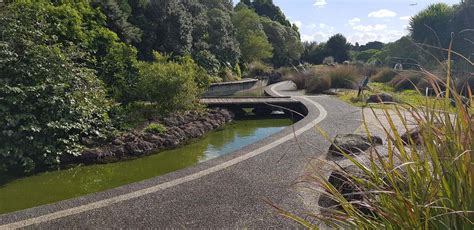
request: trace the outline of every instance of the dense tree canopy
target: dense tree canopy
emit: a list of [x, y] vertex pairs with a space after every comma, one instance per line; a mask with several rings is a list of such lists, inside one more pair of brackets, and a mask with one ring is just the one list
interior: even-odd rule
[[273, 49], [271, 45], [268, 41], [268, 38], [263, 29], [263, 25], [260, 21], [260, 17], [252, 10], [244, 6], [237, 9], [235, 14], [233, 20], [234, 25], [237, 31], [237, 38], [240, 44], [240, 47], [242, 54], [241, 60], [246, 63], [251, 63], [255, 61], [259, 61], [271, 58]]
[[[66, 154], [75, 155], [81, 153], [81, 143], [86, 138], [103, 136], [108, 125], [107, 110], [108, 104], [103, 86], [92, 69], [85, 66], [94, 64], [87, 52], [90, 48], [99, 52], [106, 41], [110, 41], [106, 30], [96, 30], [93, 19], [100, 19], [100, 15], [85, 4], [73, 3], [54, 5], [46, 1], [16, 3], [8, 6], [0, 16], [0, 79], [0, 97], [2, 101], [0, 108], [0, 124], [2, 131], [0, 135], [0, 170], [16, 169], [29, 171], [39, 166], [58, 164], [61, 156]], [[90, 23], [81, 23], [84, 18]], [[89, 30], [84, 30], [84, 26]]]
[[349, 46], [347, 42], [347, 39], [341, 34], [337, 34], [330, 37], [325, 46], [326, 51], [330, 56], [334, 57], [334, 61], [341, 63], [347, 60], [349, 60]]

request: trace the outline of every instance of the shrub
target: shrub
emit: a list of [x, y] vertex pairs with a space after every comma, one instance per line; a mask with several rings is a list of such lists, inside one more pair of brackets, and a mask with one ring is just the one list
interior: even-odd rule
[[255, 78], [262, 77], [270, 75], [273, 69], [272, 67], [261, 62], [254, 62], [249, 65], [247, 76], [251, 78]]
[[227, 68], [223, 68], [219, 71], [218, 75], [220, 79], [222, 79], [223, 82], [227, 82], [234, 81], [235, 79], [233, 75], [231, 70]]
[[284, 78], [291, 81], [295, 84], [297, 89], [300, 90], [305, 89], [306, 85], [306, 82], [311, 75], [312, 73], [309, 71], [304, 71], [302, 72], [296, 73], [292, 75], [287, 76]]
[[352, 89], [361, 77], [359, 71], [355, 68], [351, 66], [339, 66], [335, 68], [334, 68], [327, 72], [328, 75], [331, 80], [331, 87], [334, 88], [341, 88]]
[[384, 68], [378, 72], [378, 74], [371, 78], [373, 79], [370, 79], [374, 82], [378, 82], [385, 83], [390, 82], [398, 73], [389, 68]]
[[[31, 171], [38, 167], [55, 165], [60, 163], [61, 155], [81, 155], [83, 144], [87, 140], [95, 138], [103, 138], [108, 134], [110, 121], [107, 114], [110, 102], [106, 98], [106, 93], [102, 83], [97, 77], [94, 70], [86, 68], [76, 62], [78, 57], [87, 58], [86, 54], [80, 51], [80, 47], [71, 44], [67, 47], [63, 44], [58, 43], [56, 35], [49, 34], [53, 28], [49, 28], [49, 23], [45, 18], [53, 20], [55, 15], [48, 14], [45, 10], [56, 10], [57, 14], [71, 11], [71, 7], [64, 7], [60, 10], [53, 9], [51, 5], [41, 2], [15, 2], [3, 7], [0, 17], [0, 30], [2, 34], [0, 38], [0, 153], [0, 171], [16, 170], [20, 172]], [[72, 34], [63, 34], [67, 36]]]
[[155, 134], [161, 134], [166, 132], [167, 130], [167, 128], [161, 124], [157, 123], [150, 123], [144, 130], [145, 132]]
[[214, 75], [218, 73], [221, 66], [218, 59], [209, 51], [205, 50], [206, 51], [200, 51], [193, 55], [193, 58], [197, 64], [206, 70], [209, 74]]
[[321, 75], [319, 76], [313, 76], [308, 79], [305, 88], [307, 93], [314, 94], [318, 94], [328, 90], [331, 88], [331, 78], [327, 75]]
[[169, 112], [177, 110], [182, 110], [194, 108], [197, 98], [203, 91], [206, 84], [209, 80], [206, 71], [193, 62], [192, 58], [186, 57], [178, 61], [172, 61], [155, 51], [155, 62], [151, 63], [143, 62], [139, 62], [139, 77], [137, 85], [137, 98], [143, 101], [149, 101], [158, 105], [160, 110], [164, 112]]
[[420, 81], [422, 81], [426, 79], [426, 75], [423, 73], [419, 71], [402, 71], [394, 78], [390, 81], [390, 85], [393, 86], [395, 91], [411, 90], [416, 89], [417, 89], [416, 85], [420, 83]]

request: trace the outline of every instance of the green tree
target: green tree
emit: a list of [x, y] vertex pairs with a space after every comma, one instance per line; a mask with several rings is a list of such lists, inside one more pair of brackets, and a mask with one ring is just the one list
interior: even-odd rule
[[454, 37], [453, 45], [453, 49], [471, 60], [474, 55], [474, 2], [473, 0], [466, 0], [457, 7], [457, 12], [453, 19], [452, 26], [452, 30], [455, 32]]
[[[452, 33], [451, 25], [455, 12], [454, 8], [444, 3], [432, 4], [427, 8], [411, 18], [410, 23], [410, 28], [411, 36], [415, 42], [437, 47], [447, 48], [451, 40], [451, 31]], [[430, 49], [427, 47], [423, 47], [428, 51], [432, 52], [439, 59], [444, 60], [446, 56], [443, 51], [441, 51], [434, 49]]]
[[241, 60], [246, 63], [251, 63], [255, 61], [259, 61], [271, 58], [273, 49], [271, 44], [269, 42], [262, 25], [259, 17], [254, 11], [246, 7], [242, 7], [237, 10], [233, 18], [233, 24], [237, 31], [237, 39], [239, 42], [242, 55]]
[[392, 67], [398, 63], [402, 63], [404, 66], [404, 68], [413, 68], [426, 63], [425, 58], [422, 54], [422, 52], [419, 47], [417, 47], [415, 43], [410, 36], [405, 36], [394, 42], [386, 44], [382, 51], [378, 53], [373, 57], [386, 65]]
[[142, 41], [133, 43], [138, 49], [140, 58], [146, 60], [153, 60], [153, 51], [158, 51], [164, 53], [172, 54], [178, 56], [191, 53], [192, 41], [192, 34], [193, 30], [192, 15], [187, 10], [183, 1], [164, 0], [133, 0], [130, 5], [132, 8], [132, 15], [130, 20], [143, 31]]
[[312, 64], [322, 64], [324, 58], [328, 56], [325, 50], [325, 43], [318, 44], [317, 42], [306, 42], [304, 43], [303, 44], [304, 50], [301, 59], [304, 62]]
[[[0, 16], [0, 30], [3, 34], [0, 38], [0, 97], [2, 101], [0, 108], [0, 144], [0, 170], [32, 171], [35, 167], [48, 166], [58, 164], [64, 155], [81, 155], [82, 144], [86, 139], [103, 137], [109, 124], [107, 113], [109, 103], [105, 98], [106, 94], [102, 84], [92, 70], [75, 62], [88, 57], [80, 46], [92, 41], [75, 23], [80, 22], [81, 17], [76, 10], [89, 9], [84, 5], [61, 5], [55, 6], [46, 1], [37, 1], [33, 2], [17, 2], [7, 5]], [[68, 40], [77, 42], [78, 45], [66, 42]], [[87, 23], [81, 25], [88, 27]]]
[[156, 103], [160, 110], [164, 112], [168, 112], [193, 108], [196, 104], [196, 100], [205, 87], [210, 83], [205, 81], [208, 79], [206, 71], [193, 62], [193, 60], [188, 56], [182, 58], [178, 61], [173, 61], [155, 51], [155, 61], [151, 63], [147, 62], [139, 62], [139, 69], [140, 71], [136, 94], [138, 99]]
[[249, 1], [243, 3], [246, 4], [250, 4], [247, 6], [249, 6], [254, 9], [257, 14], [261, 16], [268, 17], [270, 20], [278, 22], [282, 25], [287, 27], [291, 27], [291, 23], [286, 19], [286, 17], [279, 7], [274, 4], [272, 0], [255, 0], [250, 3], [249, 2]]
[[356, 60], [359, 61], [367, 62], [372, 59], [377, 57], [377, 55], [382, 51], [375, 49], [368, 49], [370, 50], [361, 51], [354, 54]]
[[295, 64], [300, 60], [301, 54], [303, 52], [303, 48], [300, 40], [299, 33], [290, 27], [286, 27], [278, 22], [274, 21], [264, 17], [261, 20], [264, 30], [267, 36], [269, 41], [272, 45], [273, 49], [273, 53], [272, 62], [276, 67]]
[[334, 57], [335, 61], [341, 63], [347, 60], [349, 60], [349, 46], [345, 37], [341, 34], [337, 34], [330, 37], [325, 46], [325, 51], [327, 55]]
[[108, 28], [118, 34], [121, 39], [125, 42], [129, 44], [132, 42], [139, 42], [141, 39], [142, 31], [137, 27], [129, 22], [129, 18], [131, 17], [131, 8], [127, 0], [94, 0], [91, 2], [92, 6], [96, 6], [100, 7], [102, 11], [107, 17], [107, 24]]
[[208, 30], [209, 39], [208, 42], [210, 51], [213, 53], [220, 62], [226, 65], [226, 67], [231, 67], [237, 63], [240, 56], [240, 51], [238, 43], [236, 39], [234, 26], [233, 26], [231, 18], [230, 13], [222, 10], [216, 9], [210, 9], [207, 14], [208, 14], [209, 25]]

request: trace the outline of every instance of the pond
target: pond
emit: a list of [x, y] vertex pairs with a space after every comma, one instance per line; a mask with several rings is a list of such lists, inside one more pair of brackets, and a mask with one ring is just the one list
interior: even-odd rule
[[51, 203], [105, 190], [154, 177], [191, 166], [229, 153], [256, 142], [277, 132], [292, 124], [290, 119], [262, 119], [260, 120], [243, 120], [235, 121], [216, 131], [211, 132], [195, 142], [176, 149], [163, 151], [157, 154], [133, 160], [108, 164], [83, 166], [79, 166], [65, 170], [51, 171], [10, 181], [0, 186], [0, 214]]

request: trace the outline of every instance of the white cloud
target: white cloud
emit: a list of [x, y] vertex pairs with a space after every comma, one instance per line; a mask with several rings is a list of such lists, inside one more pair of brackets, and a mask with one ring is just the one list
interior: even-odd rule
[[368, 15], [368, 17], [381, 18], [390, 17], [394, 17], [398, 15], [394, 12], [386, 9], [382, 9], [378, 11], [370, 12]]
[[408, 20], [412, 17], [410, 16], [404, 16], [399, 18], [401, 19], [399, 20]]
[[392, 42], [397, 40], [401, 37], [406, 35], [407, 33], [406, 31], [394, 30], [380, 30], [382, 31], [370, 32], [359, 32], [352, 35], [348, 37], [348, 39], [351, 43], [355, 44], [355, 42], [359, 42], [359, 44], [366, 44], [367, 42], [374, 41], [380, 41], [385, 43]]
[[294, 21], [293, 24], [294, 24], [299, 28], [301, 28], [303, 25], [304, 24], [300, 21]]
[[302, 34], [301, 38], [303, 42], [304, 41], [320, 41], [318, 42], [326, 41], [333, 35], [332, 33], [322, 32], [317, 32], [310, 35]]
[[383, 30], [387, 29], [387, 25], [383, 24], [378, 24], [374, 25], [357, 25], [352, 27], [354, 30], [366, 32], [377, 31]]
[[357, 17], [356, 17], [354, 18], [353, 18], [348, 21], [349, 25], [353, 26], [362, 21], [361, 20], [361, 19]]
[[313, 23], [314, 24], [307, 25], [306, 27], [310, 29], [314, 29], [318, 26], [317, 25]]
[[333, 35], [335, 31], [334, 27], [324, 23], [321, 23], [317, 24], [311, 24], [305, 27], [310, 29], [304, 33], [302, 33], [301, 38], [304, 41], [316, 41], [321, 42], [326, 41]]
[[327, 4], [326, 0], [316, 0], [314, 4], [313, 5], [318, 7], [321, 8], [325, 6], [326, 4], [327, 6]]

